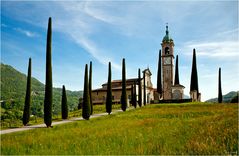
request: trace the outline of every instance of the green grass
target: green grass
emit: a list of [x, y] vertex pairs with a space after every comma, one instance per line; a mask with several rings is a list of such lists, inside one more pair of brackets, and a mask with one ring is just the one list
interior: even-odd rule
[[[1, 121], [1, 130], [14, 128], [18, 128], [23, 127], [23, 125], [22, 120], [16, 119], [11, 119], [13, 120], [8, 119], [10, 120]], [[31, 117], [28, 125], [36, 125], [44, 123], [44, 119], [41, 117]], [[93, 114], [96, 114], [106, 112], [106, 110], [105, 105], [94, 105]], [[82, 117], [82, 109], [74, 111], [68, 113], [69, 120], [71, 118], [79, 117]], [[53, 115], [52, 119], [53, 123], [55, 121], [62, 121], [61, 115]], [[112, 105], [112, 111], [116, 110], [117, 109], [121, 109], [121, 105], [119, 104], [116, 104]], [[2, 111], [5, 109], [1, 108], [1, 112]]]
[[91, 154], [89, 155], [97, 154], [101, 155], [108, 154], [112, 155], [115, 154], [150, 154], [152, 155], [165, 154], [233, 154], [238, 153], [238, 104], [161, 104], [159, 105], [149, 105], [145, 107], [120, 113], [93, 119], [86, 121], [78, 121], [71, 123], [62, 125], [54, 126], [54, 128], [44, 128], [21, 132], [6, 134], [1, 136], [1, 151], [3, 155], [8, 154], [14, 155], [15, 154], [56, 154], [54, 155], [64, 154], [71, 155], [76, 154], [80, 155]]

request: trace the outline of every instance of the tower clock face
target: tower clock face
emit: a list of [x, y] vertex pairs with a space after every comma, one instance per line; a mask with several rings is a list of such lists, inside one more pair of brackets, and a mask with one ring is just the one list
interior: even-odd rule
[[171, 58], [170, 57], [166, 57], [164, 63], [167, 64], [171, 64]]

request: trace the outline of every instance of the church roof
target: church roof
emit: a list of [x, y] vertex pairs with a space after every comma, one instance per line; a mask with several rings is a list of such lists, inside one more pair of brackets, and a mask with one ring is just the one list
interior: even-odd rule
[[[107, 91], [107, 88], [99, 88], [92, 90], [92, 92], [105, 91]], [[122, 90], [122, 86], [118, 86], [116, 87], [112, 87], [112, 91], [121, 90]], [[128, 89], [131, 89], [132, 86], [131, 85], [127, 85], [126, 88], [126, 89], [130, 90]]]
[[[126, 79], [126, 83], [135, 82], [133, 81], [137, 82], [138, 80], [138, 78], [133, 78], [129, 79]], [[112, 80], [111, 82], [112, 84], [117, 83], [122, 83], [122, 79], [118, 80]], [[103, 84], [102, 85], [102, 86], [105, 85], [109, 84], [107, 82]], [[141, 80], [143, 79], [142, 77]]]
[[176, 84], [171, 87], [174, 88], [174, 87], [177, 88], [186, 88], [182, 85], [180, 84]]
[[173, 42], [173, 39], [170, 37], [168, 29], [168, 24], [166, 27], [166, 34], [163, 39], [162, 42]]

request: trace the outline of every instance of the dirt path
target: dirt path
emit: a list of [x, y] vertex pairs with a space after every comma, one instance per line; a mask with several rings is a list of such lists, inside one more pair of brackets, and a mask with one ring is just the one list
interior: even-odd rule
[[[44, 124], [40, 124], [38, 125], [26, 126], [24, 127], [11, 129], [1, 130], [1, 134], [0, 132], [1, 135], [4, 134], [16, 132], [29, 130], [31, 129], [42, 128], [46, 128], [46, 125]], [[68, 123], [81, 120], [85, 120], [82, 117], [80, 118], [72, 118], [68, 120], [59, 121], [55, 122], [52, 123], [52, 126], [55, 126], [56, 125]], [[108, 113], [99, 113], [101, 114], [97, 114], [91, 115], [90, 119], [91, 118], [95, 118], [108, 115]], [[111, 113], [112, 114], [116, 114], [114, 113], [122, 112], [122, 110], [116, 110]]]

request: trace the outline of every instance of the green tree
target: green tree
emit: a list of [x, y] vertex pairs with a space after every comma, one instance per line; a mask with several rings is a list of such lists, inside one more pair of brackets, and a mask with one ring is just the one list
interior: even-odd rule
[[52, 71], [51, 52], [52, 46], [51, 48], [52, 40], [52, 21], [50, 16], [48, 23], [47, 39], [46, 52], [46, 73], [45, 90], [44, 108], [44, 121], [47, 127], [51, 127], [52, 121]]
[[86, 63], [85, 67], [85, 71], [84, 86], [83, 100], [82, 107], [82, 117], [87, 120], [89, 120], [90, 116], [90, 103], [89, 90], [88, 75], [88, 66]]
[[136, 81], [134, 81], [133, 88], [133, 96], [132, 94], [133, 98], [132, 97], [133, 100], [132, 104], [136, 109], [137, 105], [136, 94]]
[[144, 70], [143, 75], [144, 73], [143, 77], [144, 85], [143, 89], [144, 93], [144, 99], [143, 97], [144, 101], [144, 105], [146, 105], [146, 76], [145, 78], [146, 74]]
[[219, 68], [218, 82], [218, 103], [222, 103], [222, 95], [221, 82], [221, 68]]
[[193, 58], [192, 65], [191, 78], [190, 91], [195, 91], [196, 89], [197, 93], [199, 93], [198, 86], [198, 78], [197, 71], [196, 56], [196, 52], [194, 48], [193, 50]]
[[107, 95], [106, 99], [107, 97], [106, 102], [106, 111], [109, 115], [111, 113], [112, 109], [112, 91], [111, 76], [111, 62], [109, 62], [108, 76], [107, 91]]
[[122, 66], [122, 88], [121, 103], [121, 109], [124, 111], [126, 111], [127, 105], [127, 100], [126, 85], [126, 73], [125, 64], [125, 60], [123, 57]]
[[176, 61], [175, 74], [175, 78], [174, 85], [180, 84], [179, 81], [179, 76], [178, 63], [178, 54], [176, 57]]
[[67, 99], [65, 87], [63, 84], [62, 93], [62, 105], [61, 103], [62, 109], [61, 108], [62, 112], [62, 119], [67, 119], [68, 117], [68, 108]]
[[159, 94], [161, 98], [162, 92], [162, 87], [161, 72], [161, 50], [159, 51], [158, 66], [157, 81], [157, 91]]
[[141, 80], [141, 76], [140, 69], [138, 69], [138, 103], [141, 108], [142, 104], [142, 89]]
[[134, 87], [132, 83], [131, 88], [131, 103], [133, 106], [133, 100], [134, 96], [133, 98], [134, 91]]
[[230, 102], [231, 103], [238, 103], [239, 102], [238, 93], [237, 94], [237, 95], [232, 98]]
[[91, 116], [93, 113], [93, 108], [92, 95], [92, 62], [90, 62], [90, 66], [89, 77], [89, 92], [90, 100], [91, 112]]
[[27, 81], [26, 93], [25, 98], [25, 102], [23, 116], [23, 125], [26, 126], [29, 121], [30, 117], [30, 113], [31, 97], [31, 58], [29, 58], [28, 70]]

